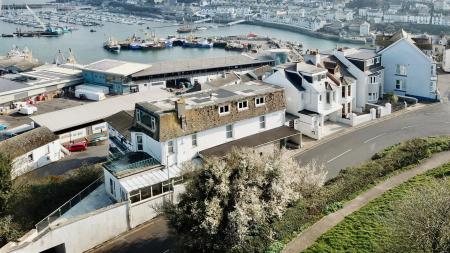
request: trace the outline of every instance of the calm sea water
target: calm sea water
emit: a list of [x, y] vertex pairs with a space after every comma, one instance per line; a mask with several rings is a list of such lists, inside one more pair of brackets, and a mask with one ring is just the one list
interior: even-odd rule
[[[31, 49], [35, 57], [45, 62], [52, 62], [59, 49], [65, 53], [71, 48], [78, 61], [84, 64], [107, 58], [145, 63], [149, 63], [170, 60], [187, 59], [222, 56], [238, 53], [225, 51], [222, 49], [193, 49], [176, 47], [171, 49], [166, 49], [154, 51], [123, 51], [118, 54], [114, 54], [107, 51], [102, 48], [103, 42], [110, 36], [120, 40], [130, 37], [134, 33], [143, 36], [147, 26], [152, 27], [158, 37], [166, 38], [169, 35], [176, 35], [177, 26], [163, 27], [171, 24], [158, 23], [156, 22], [149, 22], [144, 25], [129, 25], [123, 24], [107, 23], [102, 27], [94, 27], [98, 31], [92, 34], [89, 27], [78, 27], [79, 30], [54, 38], [0, 38], [0, 55], [3, 55], [11, 49], [14, 45]], [[251, 32], [263, 36], [275, 37], [284, 40], [295, 41], [303, 43], [305, 49], [329, 49], [337, 46], [337, 42], [320, 39], [297, 33], [271, 28], [249, 25], [241, 24], [229, 27], [223, 27], [196, 32], [195, 35], [208, 37], [215, 36], [238, 35], [244, 35]], [[0, 22], [0, 33], [11, 33], [15, 31], [18, 25]], [[32, 1], [20, 0], [3, 0], [3, 4], [24, 2], [28, 3], [43, 2], [47, 2], [44, 0], [36, 0]], [[340, 46], [351, 46], [351, 44], [345, 44], [339, 43]], [[21, 27], [24, 31], [31, 28]]]

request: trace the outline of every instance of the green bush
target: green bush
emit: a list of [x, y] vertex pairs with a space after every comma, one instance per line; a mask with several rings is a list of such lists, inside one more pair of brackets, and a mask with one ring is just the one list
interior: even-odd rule
[[0, 247], [7, 242], [18, 238], [22, 234], [33, 228], [35, 224], [52, 212], [94, 181], [101, 176], [101, 168], [95, 166], [84, 166], [67, 175], [61, 176], [51, 176], [43, 179], [18, 183], [13, 185], [11, 190], [8, 195], [8, 200], [4, 207], [5, 212], [0, 217]]
[[387, 98], [388, 102], [392, 104], [392, 105], [396, 105], [397, 104], [399, 99], [398, 96], [393, 93], [386, 93], [388, 94], [383, 95]]
[[281, 251], [285, 246], [285, 244], [279, 241], [276, 241], [272, 243], [266, 252], [267, 253], [274, 253], [281, 252]]
[[333, 203], [326, 205], [325, 210], [325, 214], [328, 214], [338, 211], [338, 210], [343, 208], [343, 203], [341, 202], [333, 202]]

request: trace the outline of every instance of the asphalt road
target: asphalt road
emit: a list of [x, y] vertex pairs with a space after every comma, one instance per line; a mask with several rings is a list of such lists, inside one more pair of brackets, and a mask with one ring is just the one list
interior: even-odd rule
[[49, 176], [61, 175], [71, 170], [79, 168], [84, 164], [94, 164], [106, 161], [109, 145], [105, 145], [93, 146], [89, 146], [87, 150], [79, 152], [73, 152], [69, 155], [60, 160], [39, 168], [28, 173], [24, 175], [28, 178], [41, 178]]
[[[387, 147], [400, 142], [417, 137], [433, 136], [438, 135], [450, 135], [450, 103], [448, 102], [450, 98], [450, 75], [445, 74], [439, 77], [439, 86], [442, 96], [445, 97], [444, 103], [434, 104], [421, 109], [398, 116], [354, 131], [336, 138], [305, 152], [296, 157], [301, 163], [306, 163], [314, 159], [320, 163], [323, 163], [328, 171], [329, 178], [337, 175], [340, 170], [350, 166], [354, 166], [369, 160], [373, 154]], [[175, 239], [166, 226], [166, 221], [161, 217], [144, 225], [139, 229], [131, 231], [125, 235], [114, 240], [91, 252], [94, 253], [112, 252], [117, 253], [138, 253], [142, 252], [163, 253], [175, 252], [174, 247]]]

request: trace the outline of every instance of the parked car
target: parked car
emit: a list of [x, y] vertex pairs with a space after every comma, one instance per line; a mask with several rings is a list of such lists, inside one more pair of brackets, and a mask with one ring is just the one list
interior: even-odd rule
[[104, 134], [95, 134], [88, 138], [87, 139], [88, 145], [91, 146], [99, 145], [99, 144], [103, 143], [109, 138]]
[[71, 152], [83, 151], [87, 149], [87, 142], [85, 141], [80, 142], [71, 144], [66, 148]]

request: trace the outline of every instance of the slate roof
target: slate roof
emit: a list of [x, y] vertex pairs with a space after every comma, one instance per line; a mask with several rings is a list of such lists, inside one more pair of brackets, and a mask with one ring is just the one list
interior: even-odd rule
[[58, 139], [58, 137], [49, 129], [45, 127], [40, 127], [11, 138], [4, 141], [0, 142], [0, 153], [8, 155], [12, 160], [31, 151], [45, 145]]
[[229, 142], [198, 152], [202, 157], [212, 157], [210, 156], [223, 157], [234, 148], [249, 147], [258, 147], [286, 138], [300, 134], [300, 132], [294, 129], [287, 126], [283, 126], [276, 128], [246, 137], [242, 138]]
[[117, 131], [124, 137], [128, 140], [132, 139], [131, 138], [131, 134], [130, 129], [131, 129], [133, 125], [134, 115], [134, 111], [121, 111], [109, 117], [105, 118], [105, 122], [107, 122], [113, 128]]
[[287, 79], [297, 90], [301, 91], [305, 91], [305, 89], [302, 85], [302, 78], [299, 73], [285, 70], [285, 75]]

